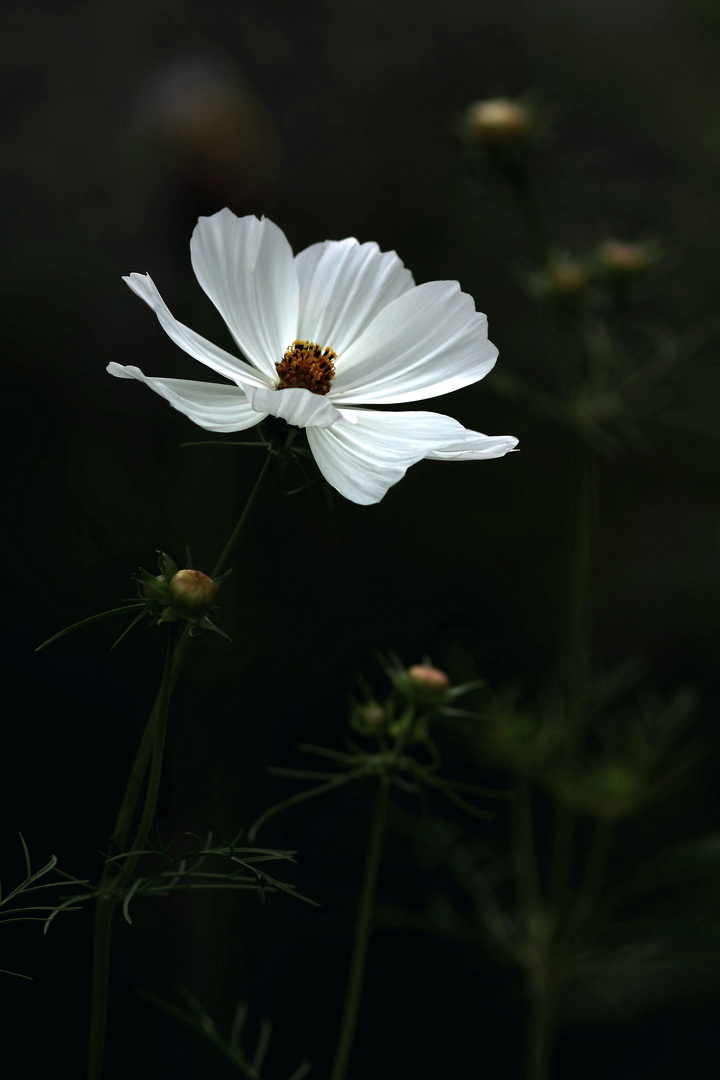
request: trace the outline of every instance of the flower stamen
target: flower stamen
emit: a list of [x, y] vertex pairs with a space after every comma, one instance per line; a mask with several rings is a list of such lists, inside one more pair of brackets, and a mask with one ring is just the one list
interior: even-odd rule
[[316, 394], [325, 395], [330, 389], [335, 373], [334, 362], [338, 355], [330, 348], [306, 341], [295, 340], [285, 353], [282, 360], [276, 363], [276, 369], [280, 380], [276, 389], [297, 388], [306, 389]]

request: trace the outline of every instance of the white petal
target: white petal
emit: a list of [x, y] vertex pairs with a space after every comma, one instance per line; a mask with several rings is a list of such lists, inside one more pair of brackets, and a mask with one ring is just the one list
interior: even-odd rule
[[187, 353], [221, 375], [244, 385], [266, 385], [267, 380], [243, 361], [213, 344], [176, 320], [167, 308], [150, 276], [133, 273], [123, 279], [135, 293], [143, 299], [155, 312], [161, 325], [171, 339]]
[[330, 347], [338, 354], [360, 335], [387, 304], [413, 287], [413, 278], [395, 252], [381, 252], [376, 243], [359, 244], [353, 237], [340, 241], [327, 241], [310, 246], [296, 256], [295, 261], [300, 287], [300, 316], [297, 337]]
[[432, 448], [462, 439], [463, 427], [448, 416], [427, 412], [405, 412], [399, 413], [340, 409], [340, 413], [346, 419], [353, 419], [353, 423], [337, 424], [330, 428], [307, 428], [307, 437], [319, 469], [331, 485], [353, 502], [365, 505], [379, 502], [390, 487], [401, 479], [412, 464], [425, 457]]
[[478, 432], [467, 430], [465, 440], [456, 441], [430, 451], [426, 456], [428, 458], [449, 461], [464, 461], [488, 459], [500, 457], [515, 449], [519, 440], [511, 436], [488, 436]]
[[290, 388], [279, 390], [273, 390], [266, 388], [248, 388], [247, 393], [251, 405], [259, 411], [284, 419], [289, 424], [299, 427], [327, 427], [341, 420], [340, 412], [325, 396], [316, 394], [301, 388]]
[[478, 381], [493, 367], [498, 350], [487, 340], [487, 316], [476, 312], [472, 298], [461, 292], [457, 282], [431, 282], [416, 287], [393, 301], [381, 311], [364, 333], [338, 358], [337, 373], [330, 392], [331, 399], [340, 403], [397, 403], [439, 396]]
[[251, 407], [244, 392], [236, 386], [182, 380], [147, 377], [139, 368], [132, 366], [123, 366], [113, 362], [108, 365], [107, 371], [116, 377], [135, 379], [144, 383], [165, 399], [176, 409], [207, 430], [219, 432], [239, 431], [253, 426], [263, 420], [266, 414], [257, 411]]
[[273, 380], [276, 376], [275, 366], [297, 335], [298, 315], [298, 282], [291, 247], [283, 232], [271, 221], [250, 216], [238, 218], [227, 208], [210, 217], [200, 218], [191, 238], [191, 260], [198, 280], [223, 317], [240, 348], [250, 361]]

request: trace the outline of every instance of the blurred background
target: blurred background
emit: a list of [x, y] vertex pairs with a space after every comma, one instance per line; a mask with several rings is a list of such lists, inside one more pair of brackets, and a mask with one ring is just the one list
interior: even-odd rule
[[[205, 435], [145, 388], [107, 376], [107, 363], [137, 364], [150, 375], [204, 378], [120, 279], [131, 271], [150, 272], [173, 315], [227, 348], [230, 336], [191, 273], [188, 242], [197, 217], [223, 208], [269, 216], [295, 248], [351, 235], [396, 250], [419, 282], [456, 278], [489, 318], [490, 338], [501, 350], [496, 376], [431, 405], [482, 432], [519, 436], [521, 452], [479, 465], [420, 463], [378, 506], [357, 507], [316, 487], [295, 497], [268, 486], [223, 591], [222, 626], [234, 640], [202, 639], [172, 709], [160, 823], [169, 841], [192, 829], [229, 837], [293, 788], [262, 773], [267, 764], [296, 764], [296, 742], [341, 744], [354, 669], [376, 678], [371, 649], [393, 649], [409, 664], [428, 654], [458, 678], [478, 675], [530, 698], [544, 692], [556, 670], [571, 479], [579, 435], [541, 404], [556, 389], [541, 307], [526, 286], [538, 256], [518, 213], [511, 185], [463, 140], [460, 118], [473, 100], [521, 95], [539, 118], [531, 165], [553, 250], [580, 259], [608, 239], [654, 244], [663, 256], [636, 288], [618, 324], [633, 355], [669, 356], [680, 374], [634, 403], [622, 432], [590, 440], [600, 461], [593, 662], [603, 671], [632, 658], [660, 696], [691, 686], [699, 697], [691, 734], [701, 749], [689, 781], [627, 825], [620, 863], [627, 874], [666, 846], [717, 827], [718, 604], [720, 597], [718, 286], [720, 279], [720, 12], [711, 0], [551, 1], [310, 0], [302, 4], [181, 0], [69, 3], [56, 0], [10, 8], [3, 33], [4, 393], [3, 657], [7, 661], [1, 875], [11, 885], [22, 876], [21, 829], [38, 864], [55, 852], [63, 869], [94, 879], [162, 666], [161, 632], [139, 629], [111, 654], [116, 624], [101, 624], [34, 655], [35, 646], [60, 628], [134, 594], [133, 572], [163, 548], [181, 562], [187, 544], [199, 569], [213, 565], [255, 481], [262, 451], [178, 445]], [[188, 987], [226, 1030], [237, 999], [248, 1000], [250, 1027], [269, 1015], [275, 1027], [267, 1075], [285, 1077], [306, 1057], [326, 1076], [337, 1031], [367, 819], [364, 792], [277, 819], [260, 841], [300, 850], [293, 880], [321, 909], [287, 899], [149, 901], [117, 935], [108, 1075], [234, 1076], [222, 1058], [138, 996], [144, 990], [172, 1000], [178, 986]], [[419, 864], [406, 830], [391, 838], [352, 1077], [454, 1072], [470, 1053], [485, 1076], [518, 1076], [523, 1013], [522, 980], [473, 943], [424, 917], [441, 885], [433, 866]], [[610, 1006], [598, 997], [565, 1016], [553, 1075], [642, 1080], [719, 1077], [717, 976], [687, 976], [659, 965]], [[37, 927], [2, 927], [0, 966], [33, 975], [34, 982], [4, 979], [11, 1033], [41, 1069], [62, 1060], [75, 1076], [84, 1068], [91, 923], [89, 911], [59, 920], [43, 940]], [[471, 824], [479, 837], [503, 824]]]

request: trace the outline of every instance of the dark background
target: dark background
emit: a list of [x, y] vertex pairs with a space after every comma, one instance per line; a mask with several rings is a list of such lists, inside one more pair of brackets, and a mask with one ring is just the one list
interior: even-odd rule
[[[718, 501], [716, 295], [719, 278], [720, 19], [713, 3], [650, 0], [640, 3], [326, 0], [308, 3], [38, 3], [9, 11], [4, 32], [5, 134], [2, 176], [4, 357], [3, 618], [6, 697], [2, 884], [22, 876], [19, 829], [38, 864], [54, 852], [65, 869], [93, 879], [162, 667], [161, 632], [139, 630], [114, 653], [109, 622], [35, 655], [32, 648], [61, 627], [132, 595], [136, 566], [152, 568], [158, 547], [209, 569], [237, 518], [260, 466], [260, 451], [178, 446], [202, 433], [145, 388], [107, 376], [107, 362], [136, 364], [152, 375], [203, 377], [120, 280], [131, 271], [150, 272], [174, 315], [222, 345], [228, 334], [191, 274], [188, 241], [197, 216], [222, 208], [267, 215], [284, 229], [295, 250], [322, 239], [353, 235], [397, 251], [419, 281], [456, 278], [488, 316], [502, 367], [547, 390], [548, 359], [536, 310], [516, 283], [530, 253], [511, 198], [500, 184], [469, 181], [455, 121], [471, 99], [529, 92], [549, 124], [534, 165], [557, 246], [581, 252], [608, 236], [660, 242], [666, 256], [638, 301], [638, 318], [667, 336], [705, 327], [697, 360], [661, 411], [640, 426], [640, 441], [601, 461], [597, 652], [605, 665], [640, 656], [661, 693], [687, 683], [700, 691], [696, 734], [707, 751], [692, 784], [631, 829], [631, 859], [717, 823], [715, 800], [720, 515]], [[498, 393], [490, 379], [436, 404], [474, 429], [520, 436], [522, 452], [475, 466], [422, 462], [376, 507], [358, 507], [316, 489], [290, 498], [270, 483], [223, 590], [223, 624], [234, 643], [203, 639], [174, 706], [160, 819], [168, 839], [194, 828], [228, 836], [289, 790], [260, 772], [267, 763], [295, 763], [295, 741], [340, 742], [353, 666], [372, 673], [371, 648], [394, 648], [409, 664], [426, 652], [534, 694], [555, 664], [570, 471], [576, 445], [565, 431]], [[365, 794], [353, 791], [269, 827], [263, 841], [300, 849], [297, 885], [323, 904], [319, 912], [287, 900], [148, 903], [131, 929], [119, 931], [108, 1075], [226, 1076], [227, 1067], [136, 995], [137, 987], [172, 998], [176, 984], [190, 986], [226, 1030], [235, 1000], [250, 1000], [250, 1027], [269, 1014], [276, 1025], [268, 1076], [286, 1077], [304, 1056], [325, 1076], [335, 1041], [366, 818]], [[469, 1052], [488, 1076], [518, 1076], [523, 989], [517, 976], [496, 970], [478, 947], [448, 940], [420, 926], [428, 885], [403, 840], [395, 839], [381, 888], [386, 914], [372, 948], [354, 1076], [454, 1072]], [[720, 1076], [711, 987], [612, 1016], [590, 1014], [560, 1037], [556, 1075], [625, 1078]], [[82, 1075], [90, 956], [90, 912], [57, 922], [43, 942], [36, 927], [2, 929], [3, 966], [35, 976], [33, 983], [4, 979], [14, 1037], [43, 1071], [60, 1060], [71, 1075]]]

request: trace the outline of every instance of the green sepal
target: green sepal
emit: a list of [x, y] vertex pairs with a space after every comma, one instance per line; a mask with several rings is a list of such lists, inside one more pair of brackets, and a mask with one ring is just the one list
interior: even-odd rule
[[219, 576], [212, 579], [213, 583], [219, 588], [222, 582], [230, 576], [234, 572], [232, 567]]
[[388, 731], [396, 739], [406, 734], [410, 729], [415, 717], [415, 710], [413, 704], [409, 703], [403, 713], [394, 721], [388, 725]]
[[141, 595], [160, 604], [167, 604], [167, 593], [168, 583], [164, 579], [160, 579], [143, 568], [139, 568], [139, 572], [135, 576], [139, 583], [139, 588]]
[[177, 565], [171, 557], [162, 551], [159, 551], [158, 567], [163, 577], [167, 586], [178, 571]]
[[223, 631], [206, 615], [202, 615], [201, 617], [193, 619], [189, 632], [190, 637], [198, 637], [205, 631], [210, 631], [218, 634], [230, 642], [233, 640]]
[[179, 620], [179, 616], [172, 607], [168, 606], [163, 609], [163, 610], [157, 620], [157, 624], [164, 623], [177, 623]]

